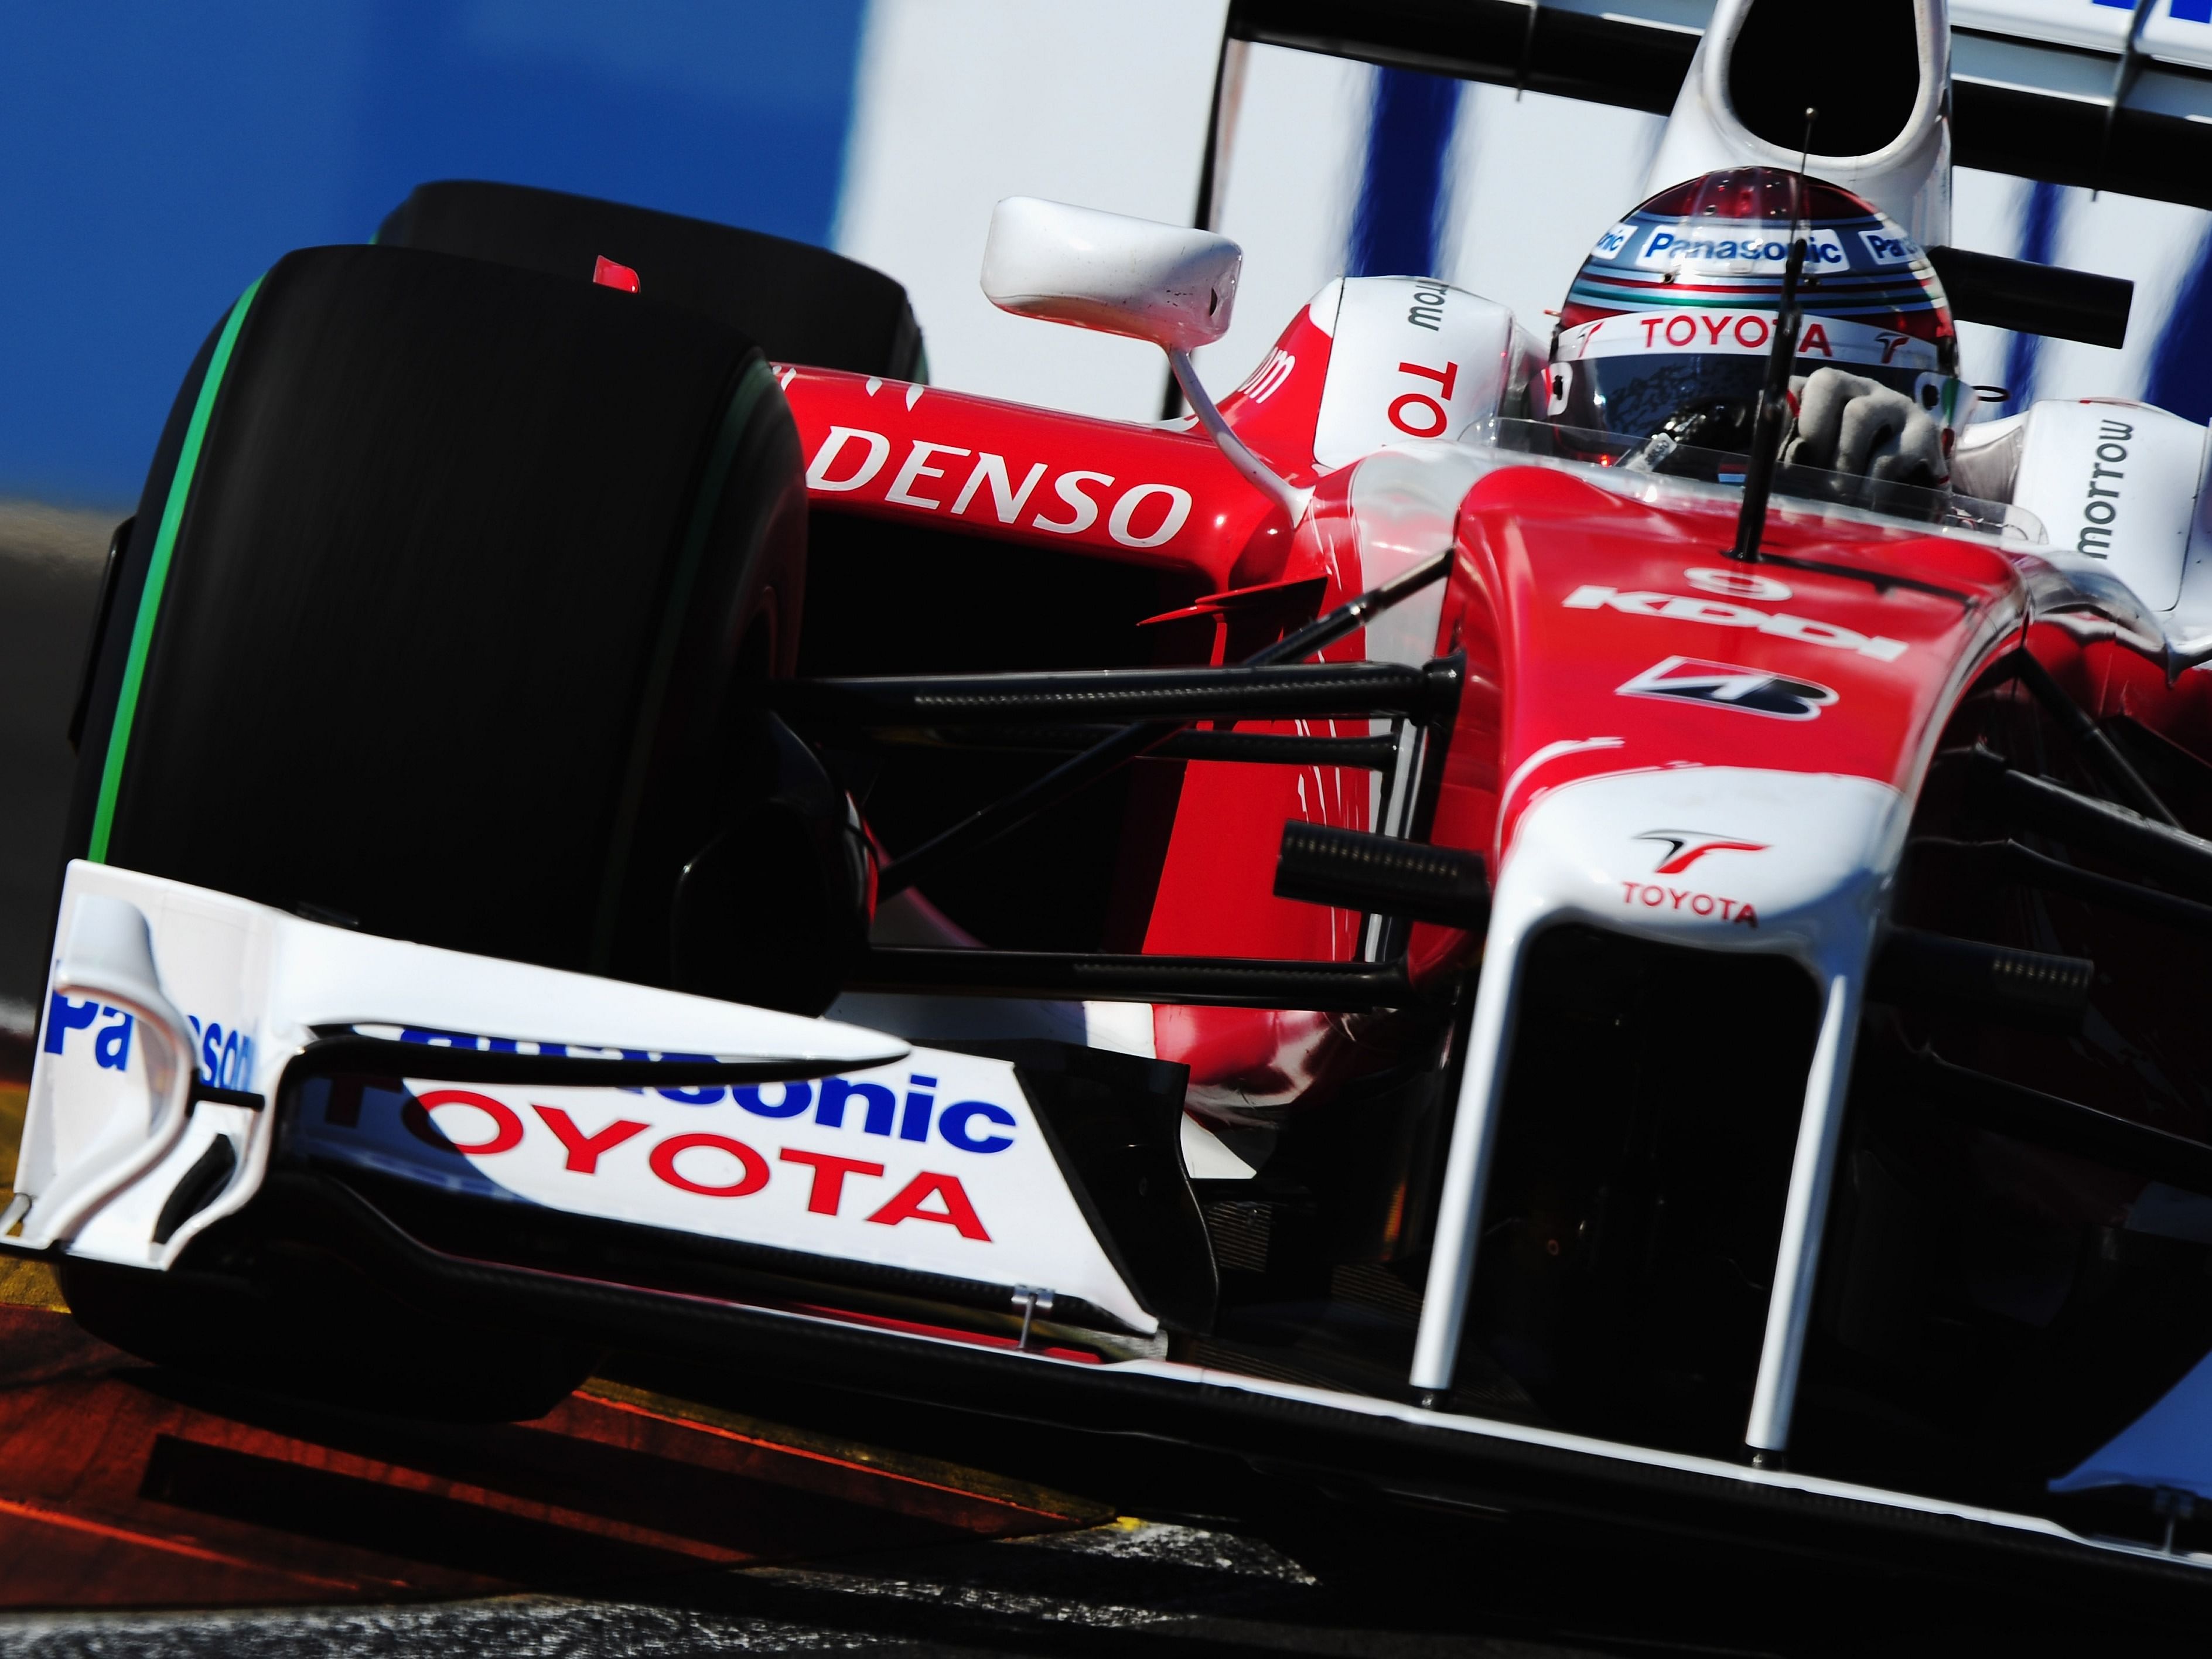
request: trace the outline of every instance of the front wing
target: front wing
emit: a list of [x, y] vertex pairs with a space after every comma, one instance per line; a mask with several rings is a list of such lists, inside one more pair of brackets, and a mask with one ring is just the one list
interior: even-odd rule
[[1213, 1271], [1179, 1161], [1180, 1068], [1048, 1042], [1006, 1045], [1001, 1054], [917, 1047], [862, 1029], [351, 933], [237, 899], [123, 870], [70, 866], [7, 1249], [163, 1271], [189, 1270], [191, 1242], [229, 1216], [301, 1215], [354, 1263], [425, 1312], [738, 1362], [800, 1388], [823, 1386], [1200, 1446], [1330, 1485], [1434, 1506], [1546, 1511], [1856, 1559], [2016, 1578], [2127, 1571], [2147, 1589], [2197, 1580], [2185, 1561], [2125, 1540], [2082, 1539], [2050, 1519], [1476, 1417], [1420, 1402], [1234, 1374], [1169, 1358], [1170, 1332], [1204, 1325]]

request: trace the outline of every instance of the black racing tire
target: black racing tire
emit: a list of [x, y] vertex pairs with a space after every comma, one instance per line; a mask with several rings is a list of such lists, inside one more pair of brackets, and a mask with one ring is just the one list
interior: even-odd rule
[[[678, 893], [688, 866], [772, 806], [754, 680], [793, 668], [804, 585], [805, 501], [797, 432], [766, 359], [750, 338], [697, 312], [584, 283], [417, 249], [354, 246], [292, 253], [246, 295], [199, 355], [169, 422], [120, 561], [88, 700], [69, 852], [396, 938], [653, 983], [676, 983]], [[404, 1396], [423, 1415], [492, 1419], [542, 1413], [584, 1376], [590, 1355], [554, 1335], [493, 1338], [404, 1306], [326, 1249], [290, 1250], [282, 1237], [210, 1274], [199, 1242], [172, 1275], [70, 1261], [64, 1292], [88, 1329], [145, 1358], [360, 1405]]]
[[656, 983], [671, 983], [674, 899], [684, 867], [743, 807], [740, 753], [757, 720], [741, 690], [749, 678], [792, 671], [804, 592], [805, 503], [796, 429], [762, 352], [748, 337], [696, 313], [624, 293], [444, 254], [371, 246], [313, 249], [287, 256], [238, 304], [186, 380], [141, 501], [94, 673], [73, 810], [70, 852], [430, 945]]
[[715, 318], [750, 335], [771, 359], [918, 382], [927, 379], [922, 338], [903, 287], [868, 266], [810, 245], [689, 217], [522, 185], [456, 179], [421, 185], [381, 223], [378, 245], [422, 248], [507, 264], [580, 281], [590, 281], [601, 257], [637, 271], [641, 294]]

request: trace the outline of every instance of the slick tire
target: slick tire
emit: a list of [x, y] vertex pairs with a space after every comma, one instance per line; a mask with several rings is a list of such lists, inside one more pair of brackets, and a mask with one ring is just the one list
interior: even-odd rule
[[[240, 300], [195, 362], [170, 419], [120, 561], [89, 681], [69, 852], [393, 938], [653, 983], [672, 983], [680, 883], [700, 854], [760, 811], [757, 679], [793, 669], [804, 586], [805, 505], [796, 428], [759, 347], [725, 323], [651, 298], [435, 252], [360, 246], [289, 254]], [[406, 1387], [428, 1415], [531, 1415], [580, 1381], [589, 1359], [555, 1340], [489, 1340], [407, 1310], [325, 1252], [330, 1271], [206, 1273], [189, 1255], [173, 1276], [71, 1264], [66, 1295], [97, 1334], [143, 1357], [317, 1395]], [[826, 1003], [835, 979], [795, 992]]]
[[760, 349], [725, 324], [637, 295], [449, 255], [374, 246], [307, 249], [285, 258], [239, 301], [196, 363], [173, 410], [122, 559], [94, 669], [73, 806], [70, 852], [404, 939], [647, 982], [671, 982], [674, 900], [684, 868], [744, 806], [742, 755], [757, 717], [742, 688], [794, 665], [804, 587], [805, 505], [796, 428]]
[[927, 379], [921, 337], [902, 286], [867, 266], [809, 245], [684, 216], [526, 186], [474, 181], [443, 181], [420, 185], [385, 220], [377, 234], [378, 245], [420, 248], [511, 264], [579, 282], [590, 282], [602, 258], [636, 272], [641, 295], [713, 317], [750, 335], [772, 360], [916, 381]]

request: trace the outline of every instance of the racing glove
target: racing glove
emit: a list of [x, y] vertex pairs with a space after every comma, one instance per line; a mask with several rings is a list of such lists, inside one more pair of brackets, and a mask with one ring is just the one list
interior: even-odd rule
[[1934, 488], [1948, 480], [1938, 426], [1910, 397], [1870, 379], [1824, 367], [1808, 377], [1791, 377], [1791, 393], [1797, 410], [1795, 434], [1784, 450], [1784, 463]]

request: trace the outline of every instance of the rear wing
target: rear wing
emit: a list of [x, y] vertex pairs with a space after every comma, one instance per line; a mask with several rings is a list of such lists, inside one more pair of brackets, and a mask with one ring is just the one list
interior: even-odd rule
[[[1954, 160], [1960, 166], [2212, 209], [2212, 6], [2204, 0], [2146, 0], [2134, 6], [2106, 0], [1956, 0], [1951, 9]], [[1671, 112], [1713, 8], [1712, 0], [1231, 0], [1228, 40], [1281, 46], [1663, 114]], [[1845, 0], [1831, 0], [1826, 11], [1843, 27], [1854, 9]], [[1786, 0], [1812, 12], [1811, 0]]]

